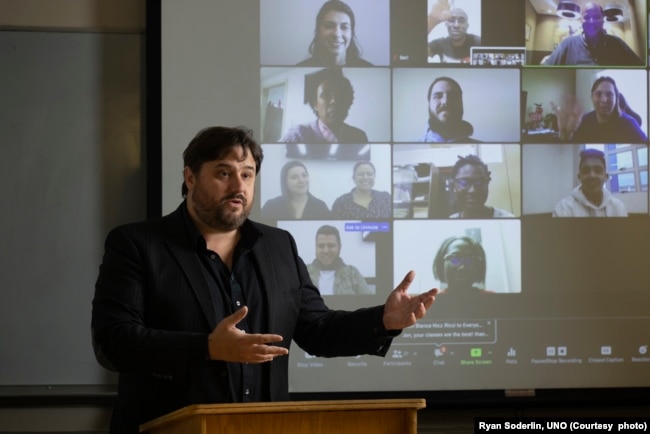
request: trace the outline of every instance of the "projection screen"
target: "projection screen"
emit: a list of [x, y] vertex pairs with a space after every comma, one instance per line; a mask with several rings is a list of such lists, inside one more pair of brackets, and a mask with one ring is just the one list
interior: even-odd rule
[[[182, 152], [197, 131], [211, 125], [248, 126], [262, 144], [265, 154], [251, 219], [289, 230], [331, 309], [351, 309], [380, 304], [411, 268], [416, 271], [414, 294], [436, 286], [443, 291], [425, 318], [396, 338], [386, 357], [316, 358], [294, 346], [290, 353], [290, 391], [296, 394], [474, 391], [641, 388], [650, 387], [650, 216], [648, 206], [648, 134], [647, 7], [645, 1], [622, 1], [619, 14], [601, 2], [601, 23], [607, 35], [623, 42], [640, 62], [601, 59], [598, 65], [546, 65], [567, 38], [583, 37], [585, 1], [570, 2], [582, 12], [576, 15], [554, 2], [530, 0], [345, 0], [355, 17], [335, 12], [319, 25], [316, 18], [324, 0], [201, 0], [161, 1], [162, 182], [162, 214], [170, 212], [181, 202]], [[316, 234], [325, 225], [338, 231], [333, 254], [349, 274], [340, 280], [333, 265], [327, 266], [326, 245]], [[356, 60], [348, 49], [346, 64], [336, 65], [318, 56], [321, 42], [330, 52], [356, 44], [361, 54]], [[306, 191], [320, 206], [292, 207], [290, 199]], [[464, 32], [472, 45], [463, 52], [450, 43]], [[625, 126], [600, 122], [616, 110]], [[450, 7], [438, 22], [431, 18], [433, 9]]]

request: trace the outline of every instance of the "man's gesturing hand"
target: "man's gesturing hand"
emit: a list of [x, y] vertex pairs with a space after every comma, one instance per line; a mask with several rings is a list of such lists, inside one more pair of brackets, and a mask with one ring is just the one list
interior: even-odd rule
[[451, 16], [449, 0], [439, 0], [433, 4], [431, 9], [428, 15], [428, 33], [430, 33], [433, 29], [435, 27], [442, 22], [448, 20]]
[[405, 328], [413, 325], [416, 321], [424, 316], [429, 308], [433, 303], [438, 290], [433, 288], [424, 293], [412, 296], [406, 293], [415, 276], [415, 272], [411, 270], [406, 275], [400, 284], [392, 291], [387, 300], [384, 309], [383, 321], [384, 327], [388, 330], [396, 330]]
[[208, 337], [208, 344], [209, 358], [213, 360], [220, 360], [229, 362], [250, 363], [261, 363], [272, 361], [275, 357], [289, 354], [287, 349], [280, 346], [267, 345], [274, 342], [280, 342], [283, 340], [282, 336], [274, 334], [247, 334], [236, 327], [238, 323], [244, 319], [248, 312], [248, 308], [244, 307], [221, 321]]

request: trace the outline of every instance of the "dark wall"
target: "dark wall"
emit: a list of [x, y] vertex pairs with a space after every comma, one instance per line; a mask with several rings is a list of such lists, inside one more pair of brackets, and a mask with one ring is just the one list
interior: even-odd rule
[[114, 383], [116, 378], [98, 366], [93, 357], [90, 336], [90, 313], [95, 281], [107, 231], [115, 224], [145, 218], [146, 171], [142, 136], [142, 82], [144, 37], [140, 34], [129, 34], [2, 31], [0, 35], [0, 142], [1, 146], [0, 177], [2, 210], [0, 214], [0, 384], [0, 397], [16, 386], [33, 386], [36, 392], [66, 385], [102, 385]]

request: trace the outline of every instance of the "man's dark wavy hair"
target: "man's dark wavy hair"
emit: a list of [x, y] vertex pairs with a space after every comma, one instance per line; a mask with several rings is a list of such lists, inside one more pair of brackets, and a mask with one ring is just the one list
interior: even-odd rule
[[[183, 153], [184, 167], [189, 167], [193, 174], [198, 174], [203, 163], [225, 157], [233, 148], [240, 147], [243, 151], [242, 159], [246, 159], [250, 153], [255, 161], [256, 169], [256, 174], [260, 171], [263, 158], [263, 152], [260, 145], [253, 136], [253, 131], [245, 127], [232, 127], [212, 126], [199, 131], [189, 144]], [[182, 196], [186, 198], [188, 190], [184, 181], [182, 187]]]

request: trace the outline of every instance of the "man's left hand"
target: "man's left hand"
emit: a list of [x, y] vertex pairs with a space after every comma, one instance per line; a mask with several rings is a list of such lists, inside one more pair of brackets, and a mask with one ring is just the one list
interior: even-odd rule
[[411, 295], [407, 294], [407, 290], [413, 281], [416, 273], [411, 269], [406, 275], [400, 284], [392, 291], [387, 300], [384, 309], [383, 322], [386, 330], [398, 330], [406, 328], [415, 324], [418, 319], [422, 318], [433, 303], [438, 290], [432, 289], [424, 293], [416, 295]]

